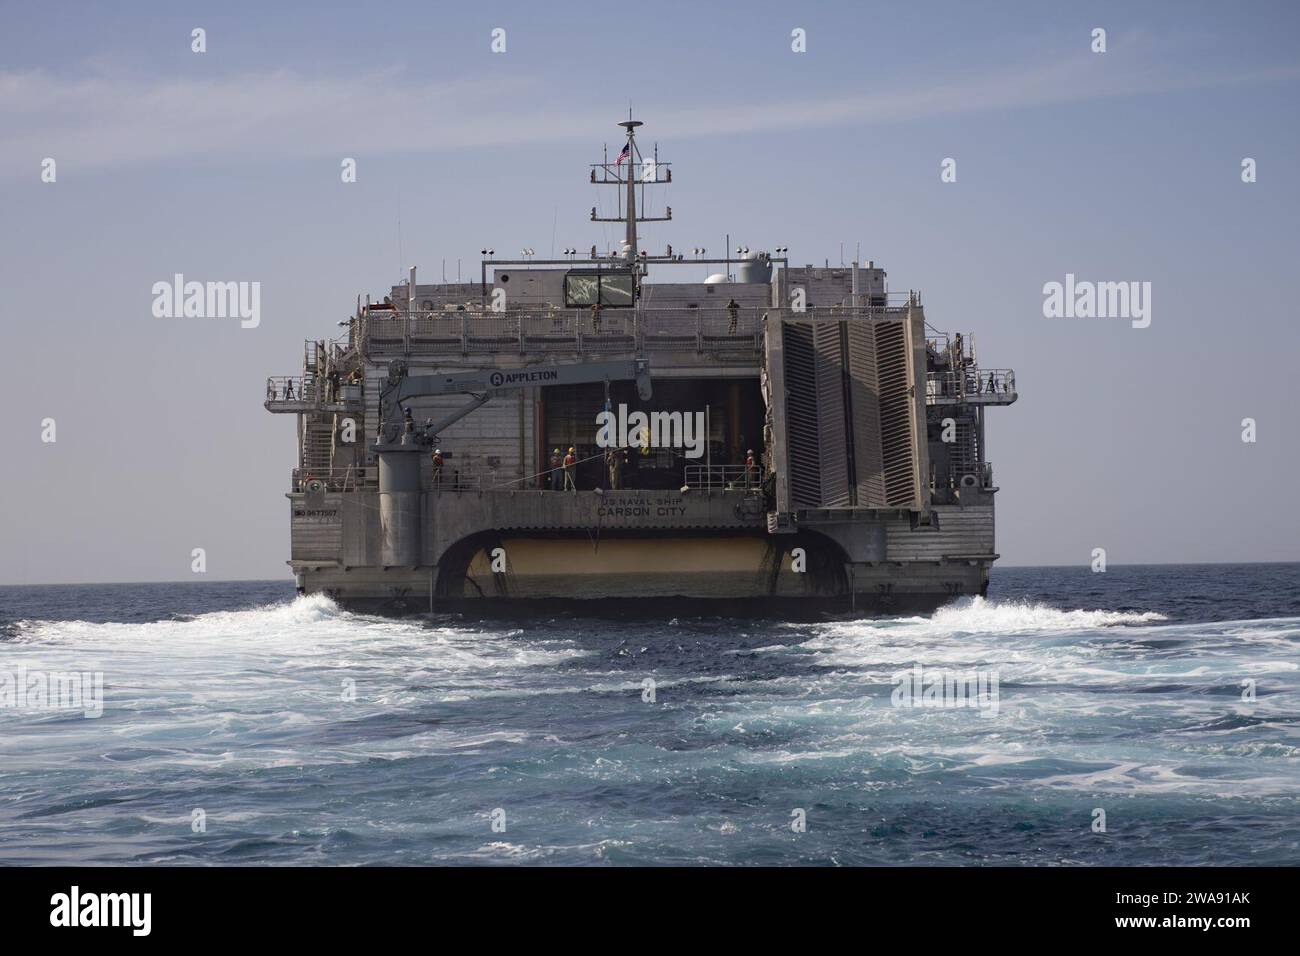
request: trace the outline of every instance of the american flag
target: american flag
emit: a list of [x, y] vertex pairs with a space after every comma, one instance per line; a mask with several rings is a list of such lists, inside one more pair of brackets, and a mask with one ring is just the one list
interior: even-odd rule
[[630, 143], [624, 145], [616, 161], [616, 167], [620, 166], [622, 162], [630, 158]]

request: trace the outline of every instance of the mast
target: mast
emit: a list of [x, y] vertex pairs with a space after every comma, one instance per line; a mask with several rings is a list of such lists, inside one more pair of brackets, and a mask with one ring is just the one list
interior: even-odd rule
[[633, 174], [636, 158], [635, 129], [644, 124], [631, 119], [631, 112], [629, 109], [629, 120], [619, 124], [626, 129], [628, 156], [626, 209], [626, 248], [629, 261], [635, 262], [637, 258], [637, 250], [635, 186], [635, 178]]
[[623, 215], [616, 217], [601, 217], [594, 206], [591, 211], [591, 222], [623, 222], [625, 226], [625, 258], [629, 264], [636, 262], [640, 255], [637, 230], [638, 222], [671, 221], [671, 207], [666, 207], [666, 215], [661, 217], [638, 215], [635, 189], [637, 184], [664, 184], [672, 182], [670, 164], [658, 162], [657, 153], [653, 162], [647, 165], [642, 158], [636, 144], [636, 129], [644, 124], [633, 119], [629, 109], [629, 119], [618, 124], [626, 133], [626, 171], [622, 160], [610, 163], [606, 154], [604, 163], [592, 164], [591, 183], [598, 185], [612, 185], [625, 187]]

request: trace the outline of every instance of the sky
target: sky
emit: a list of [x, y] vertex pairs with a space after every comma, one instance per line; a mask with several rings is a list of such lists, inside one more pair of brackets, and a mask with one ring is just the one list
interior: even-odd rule
[[[1089, 564], [1096, 547], [1113, 563], [1300, 561], [1300, 512], [1285, 490], [1300, 471], [1300, 431], [1292, 409], [1300, 347], [1294, 292], [1300, 215], [1300, 7], [1292, 3], [791, 3], [607, 5], [562, 3], [76, 3], [0, 1], [0, 276], [6, 409], [0, 416], [0, 584], [191, 579], [191, 551], [205, 549], [208, 579], [288, 578], [288, 484], [295, 451], [293, 418], [264, 411], [265, 376], [297, 373], [304, 340], [333, 336], [360, 294], [381, 295], [415, 263], [423, 281], [474, 273], [479, 249], [557, 251], [617, 238], [586, 218], [595, 197], [585, 177], [631, 106], [644, 124], [639, 141], [673, 162], [673, 221], [643, 227], [649, 246], [787, 248], [798, 264], [861, 256], [888, 270], [890, 291], [921, 290], [931, 326], [972, 334], [983, 366], [1015, 369], [1020, 401], [989, 412], [988, 449], [998, 487], [997, 548], [1004, 564]], [[155, 318], [153, 286], [173, 277], [261, 283], [261, 320]], [[1070, 275], [1093, 282], [1150, 282], [1152, 322], [1044, 316], [1044, 285]], [[342, 183], [343, 159], [356, 159], [356, 183]], [[194, 29], [205, 30], [206, 52], [192, 51]], [[955, 160], [956, 181], [942, 181], [943, 160]], [[493, 30], [504, 30], [505, 52], [492, 52]], [[1243, 182], [1243, 160], [1254, 159], [1255, 182]], [[1255, 420], [1255, 441], [1242, 441], [1245, 418]], [[1105, 52], [1093, 52], [1095, 29], [1105, 29]]]

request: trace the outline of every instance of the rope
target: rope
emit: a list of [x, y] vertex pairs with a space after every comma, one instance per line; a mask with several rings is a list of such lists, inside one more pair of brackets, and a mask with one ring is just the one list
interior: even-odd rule
[[[552, 471], [564, 469], [553, 469], [549, 468], [535, 474], [479, 488], [465, 488], [463, 493], [480, 493], [485, 490], [493, 490], [547, 475]], [[604, 456], [604, 451], [576, 461], [574, 466], [595, 460]], [[358, 501], [361, 507], [377, 511], [379, 507], [378, 502], [372, 503], [363, 499]], [[377, 489], [369, 488], [359, 488], [355, 486], [356, 475], [351, 478], [354, 483], [353, 491], [362, 491], [372, 493], [377, 497], [378, 493]], [[325, 492], [331, 492], [335, 490], [329, 486], [329, 479], [321, 478], [320, 480], [327, 482]], [[305, 489], [299, 488], [296, 493], [305, 493]], [[597, 532], [597, 538], [599, 533], [600, 524], [598, 519]], [[587, 532], [590, 538], [590, 531]], [[448, 480], [444, 476], [444, 481]]]
[[[540, 472], [488, 486], [488, 490], [503, 487], [520, 482], [524, 482], [544, 476], [556, 470], [563, 470], [562, 466], [560, 469], [552, 468], [548, 468]], [[603, 451], [586, 458], [576, 460], [573, 467], [603, 457], [605, 453]]]

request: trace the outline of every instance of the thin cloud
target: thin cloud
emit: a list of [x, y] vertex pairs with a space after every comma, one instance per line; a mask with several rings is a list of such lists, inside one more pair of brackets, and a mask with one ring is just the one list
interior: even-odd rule
[[[31, 175], [43, 157], [54, 156], [66, 169], [121, 166], [218, 156], [224, 161], [277, 157], [341, 156], [425, 152], [564, 141], [606, 127], [610, 116], [572, 108], [535, 108], [538, 80], [527, 76], [435, 83], [413, 81], [395, 69], [358, 75], [314, 77], [287, 71], [235, 74], [211, 80], [156, 79], [111, 72], [72, 78], [41, 71], [0, 73], [0, 175]], [[1291, 66], [1230, 74], [1189, 74], [1158, 65], [1137, 66], [1118, 57], [1087, 55], [1070, 59], [930, 81], [916, 87], [761, 102], [720, 111], [714, 108], [669, 106], [653, 115], [657, 135], [691, 138], [899, 121], [1294, 79], [1300, 72]]]

